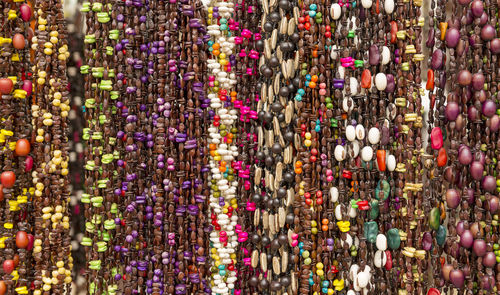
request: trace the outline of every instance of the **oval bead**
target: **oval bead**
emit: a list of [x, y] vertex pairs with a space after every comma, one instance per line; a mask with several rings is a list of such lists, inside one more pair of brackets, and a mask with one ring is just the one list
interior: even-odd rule
[[373, 149], [371, 147], [367, 146], [365, 146], [361, 151], [361, 157], [363, 161], [368, 162], [372, 160], [373, 156]]
[[365, 129], [363, 125], [358, 124], [355, 129], [357, 139], [362, 141], [365, 137]]
[[335, 20], [338, 20], [340, 18], [341, 14], [341, 8], [339, 4], [337, 3], [335, 3], [331, 5], [330, 9], [330, 13], [331, 17]]
[[383, 46], [382, 48], [381, 59], [381, 63], [384, 65], [388, 64], [390, 61], [390, 51], [388, 47], [387, 46]]
[[375, 82], [376, 88], [380, 91], [382, 91], [386, 89], [387, 85], [387, 79], [385, 74], [383, 73], [378, 73], [375, 77]]
[[391, 171], [391, 172], [395, 170], [396, 166], [396, 160], [394, 155], [389, 155], [386, 162], [387, 170]]
[[385, 251], [387, 248], [387, 237], [383, 234], [378, 234], [376, 240], [376, 245], [377, 249], [381, 251]]
[[344, 160], [345, 160], [346, 156], [346, 152], [344, 147], [341, 145], [337, 145], [334, 151], [335, 159], [340, 162]]
[[388, 14], [389, 14], [393, 13], [395, 6], [394, 0], [386, 0], [384, 3], [384, 11]]
[[346, 127], [346, 136], [347, 140], [352, 141], [354, 141], [356, 138], [356, 130], [354, 126], [350, 125]]
[[368, 141], [372, 144], [378, 144], [380, 140], [380, 131], [378, 128], [374, 127], [371, 127], [368, 133]]
[[371, 7], [373, 3], [373, 1], [371, 0], [362, 0], [361, 3], [364, 8], [371, 8]]

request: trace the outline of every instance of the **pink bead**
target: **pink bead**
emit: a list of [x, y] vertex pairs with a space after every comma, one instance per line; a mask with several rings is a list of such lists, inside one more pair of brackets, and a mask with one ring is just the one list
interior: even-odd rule
[[431, 132], [431, 147], [436, 150], [439, 150], [443, 145], [443, 137], [441, 129], [438, 127], [434, 127]]
[[242, 44], [243, 40], [243, 38], [241, 37], [236, 37], [235, 36], [234, 41], [236, 45]]
[[33, 90], [32, 83], [30, 80], [24, 80], [23, 83], [22, 89], [27, 92], [27, 96], [30, 96], [32, 93], [32, 88]]
[[251, 258], [243, 258], [244, 263], [246, 266], [250, 266], [251, 264]]
[[253, 9], [252, 6], [249, 6], [247, 12], [249, 13], [253, 13]]
[[215, 85], [215, 83], [211, 81], [210, 80], [209, 85], [210, 87], [214, 87]]
[[215, 76], [209, 76], [209, 81], [215, 81]]
[[234, 293], [236, 295], [241, 295], [241, 290], [235, 290]]
[[241, 33], [241, 37], [242, 35], [243, 37], [248, 39], [251, 38], [252, 34], [248, 29], [244, 29]]
[[245, 256], [249, 256], [250, 253], [249, 252], [247, 248], [244, 247], [242, 248]]
[[319, 92], [319, 94], [323, 96], [326, 95], [326, 90], [324, 89], [320, 89]]
[[335, 179], [334, 178], [333, 176], [327, 176], [327, 182], [331, 182]]
[[294, 240], [291, 242], [291, 246], [293, 247], [296, 247], [298, 244], [298, 240]]
[[253, 75], [253, 69], [251, 68], [247, 68], [246, 71], [248, 75]]
[[33, 166], [33, 158], [31, 156], [27, 156], [25, 160], [25, 172], [30, 172], [32, 170]]
[[174, 164], [175, 160], [173, 158], [169, 157], [168, 159], [167, 157], [167, 164], [171, 165]]
[[298, 234], [297, 233], [293, 233], [291, 236], [292, 240], [297, 240], [298, 238]]
[[20, 7], [21, 17], [23, 20], [23, 21], [27, 22], [31, 19], [32, 13], [32, 11], [29, 5], [25, 4], [22, 4]]
[[329, 176], [331, 176], [333, 172], [332, 171], [331, 169], [327, 169], [326, 171], [326, 175]]
[[254, 36], [255, 41], [257, 41], [261, 39], [262, 37], [260, 33], [255, 33]]
[[320, 82], [319, 87], [322, 89], [326, 88], [326, 83], [321, 83]]
[[241, 243], [245, 242], [248, 238], [238, 238], [238, 242]]

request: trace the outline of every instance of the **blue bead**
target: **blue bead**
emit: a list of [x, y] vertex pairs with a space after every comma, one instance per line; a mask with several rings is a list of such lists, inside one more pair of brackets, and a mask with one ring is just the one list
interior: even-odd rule
[[314, 11], [309, 11], [309, 13], [308, 13], [310, 17], [315, 17], [316, 16], [316, 12]]
[[322, 293], [327, 293], [328, 292], [328, 288], [322, 288]]
[[313, 11], [317, 10], [317, 5], [315, 4], [310, 4], [309, 9], [311, 10], [315, 10]]
[[314, 285], [314, 283], [313, 279], [309, 279], [309, 285], [312, 286]]
[[315, 127], [315, 131], [317, 132], [321, 132], [319, 131], [321, 130], [319, 125], [316, 125]]
[[221, 266], [220, 264], [218, 268], [220, 269], [218, 270], [224, 270], [225, 269], [225, 265], [221, 264]]
[[312, 77], [310, 76], [312, 75], [308, 74], [306, 76], [306, 80], [309, 81], [310, 81]]
[[299, 252], [299, 253], [301, 257], [304, 251], [303, 248], [302, 250], [301, 248]]
[[211, 46], [215, 43], [214, 42], [210, 40], [210, 41], [207, 42], [209, 46]]
[[224, 276], [226, 275], [226, 271], [224, 270], [220, 270], [219, 273], [219, 275]]
[[326, 281], [326, 280], [322, 282], [322, 287], [327, 288], [329, 285], [329, 281]]
[[300, 102], [301, 100], [302, 102], [302, 96], [298, 95], [296, 95], [295, 98], [295, 100]]
[[305, 90], [301, 88], [298, 90], [298, 94], [302, 96], [305, 95]]
[[307, 81], [305, 83], [306, 88], [307, 87], [309, 87], [309, 83], [311, 82]]

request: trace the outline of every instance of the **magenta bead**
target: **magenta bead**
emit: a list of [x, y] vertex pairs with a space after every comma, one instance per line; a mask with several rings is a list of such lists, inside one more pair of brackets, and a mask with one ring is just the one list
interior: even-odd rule
[[438, 127], [434, 127], [431, 132], [431, 147], [436, 150], [439, 150], [443, 145], [443, 137], [441, 129]]
[[27, 4], [22, 4], [20, 7], [21, 19], [22, 17], [23, 21], [27, 22], [31, 19], [32, 13], [31, 7]]

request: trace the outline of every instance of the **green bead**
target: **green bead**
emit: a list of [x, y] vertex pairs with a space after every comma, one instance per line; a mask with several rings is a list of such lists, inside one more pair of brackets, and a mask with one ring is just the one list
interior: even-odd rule
[[399, 248], [401, 243], [400, 235], [399, 234], [399, 230], [396, 228], [392, 228], [387, 231], [387, 235], [388, 245], [392, 250], [395, 250]]
[[380, 211], [379, 205], [379, 201], [377, 200], [373, 200], [370, 202], [370, 206], [369, 217], [371, 219], [377, 219], [379, 215]]
[[388, 181], [384, 179], [385, 180], [380, 180], [377, 185], [375, 191], [375, 198], [379, 201], [382, 194], [380, 193], [383, 192], [383, 197], [382, 201], [384, 201], [389, 197], [390, 191], [390, 186]]
[[306, 265], [310, 265], [311, 263], [311, 258], [307, 258], [305, 259], [304, 260], [304, 264]]
[[437, 230], [439, 229], [440, 221], [440, 212], [439, 208], [434, 207], [430, 212], [428, 220], [429, 221], [429, 225], [433, 230]]
[[436, 233], [436, 239], [437, 243], [439, 246], [443, 246], [446, 240], [447, 232], [446, 228], [442, 225], [439, 225], [438, 229]]
[[367, 240], [368, 242], [373, 243], [376, 241], [376, 238], [378, 234], [378, 226], [377, 222], [374, 221], [364, 222], [364, 236]]
[[303, 251], [302, 256], [303, 258], [307, 258], [311, 255], [310, 254], [308, 250], [304, 250], [306, 251]]

